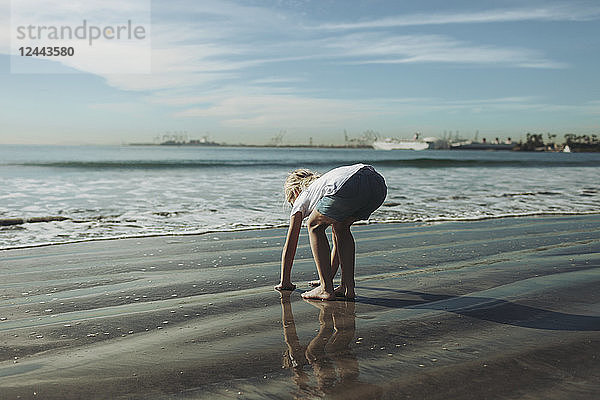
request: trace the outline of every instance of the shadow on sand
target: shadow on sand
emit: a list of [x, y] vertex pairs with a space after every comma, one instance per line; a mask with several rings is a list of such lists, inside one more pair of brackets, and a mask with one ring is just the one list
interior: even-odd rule
[[600, 331], [600, 317], [562, 313], [528, 306], [500, 299], [472, 296], [460, 296], [433, 294], [404, 290], [397, 290], [363, 286], [358, 289], [367, 289], [373, 291], [381, 291], [392, 292], [396, 294], [410, 296], [410, 299], [405, 299], [393, 297], [370, 297], [358, 296], [355, 302], [391, 308], [424, 309], [445, 311], [483, 320], [522, 327], [547, 330], [574, 331]]

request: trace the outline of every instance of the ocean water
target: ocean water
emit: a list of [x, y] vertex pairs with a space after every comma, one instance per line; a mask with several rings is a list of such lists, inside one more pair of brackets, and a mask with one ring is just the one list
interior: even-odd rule
[[371, 164], [385, 177], [389, 190], [385, 204], [372, 215], [370, 222], [402, 222], [460, 220], [531, 215], [600, 213], [600, 154], [455, 151], [380, 151], [364, 149], [262, 148], [140, 146], [5, 146], [0, 146], [0, 249], [84, 240], [164, 234], [180, 234], [282, 226], [289, 220], [289, 208], [283, 203], [282, 184], [288, 172], [299, 167], [307, 167], [323, 173], [337, 166], [361, 162]]

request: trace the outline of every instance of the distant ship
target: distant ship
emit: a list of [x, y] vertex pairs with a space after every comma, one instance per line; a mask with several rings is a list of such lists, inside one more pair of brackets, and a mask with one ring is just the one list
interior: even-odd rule
[[419, 151], [428, 149], [432, 148], [433, 144], [437, 139], [430, 137], [419, 139], [419, 135], [418, 133], [414, 135], [413, 139], [407, 139], [387, 138], [383, 140], [377, 140], [372, 143], [372, 147], [377, 150], [412, 150]]

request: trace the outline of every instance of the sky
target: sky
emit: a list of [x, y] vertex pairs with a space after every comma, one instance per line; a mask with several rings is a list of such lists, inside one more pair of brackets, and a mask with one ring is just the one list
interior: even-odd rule
[[[311, 138], [315, 144], [342, 144], [345, 132], [356, 138], [369, 129], [384, 137], [412, 137], [414, 132], [441, 137], [447, 132], [464, 137], [522, 138], [527, 133], [600, 134], [600, 1], [531, 1], [277, 0], [168, 0], [151, 2], [151, 73], [119, 73], [119, 58], [104, 60], [110, 71], [91, 65], [63, 65], [60, 61], [26, 60], [32, 63], [49, 63], [62, 73], [11, 73], [11, 57], [19, 57], [11, 48], [11, 1], [0, 0], [0, 144], [115, 144], [151, 141], [166, 134], [185, 132], [191, 140], [207, 136], [216, 142], [262, 144], [282, 133], [284, 144], [303, 144]], [[137, 10], [121, 3], [111, 17], [135, 20]], [[77, 1], [90, 15], [112, 1]], [[57, 0], [43, 0], [50, 5], [35, 12], [44, 15]]]

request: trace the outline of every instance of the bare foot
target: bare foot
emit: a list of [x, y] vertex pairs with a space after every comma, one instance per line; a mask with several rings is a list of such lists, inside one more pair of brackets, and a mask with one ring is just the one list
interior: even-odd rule
[[334, 300], [336, 299], [334, 294], [332, 293], [327, 292], [320, 286], [319, 286], [307, 292], [302, 293], [301, 295], [304, 299], [327, 300]]
[[313, 280], [308, 282], [309, 286], [316, 287], [320, 286], [320, 280]]
[[275, 290], [282, 291], [292, 291], [296, 289], [296, 285], [295, 285], [291, 283], [280, 283], [274, 287]]
[[336, 297], [343, 298], [349, 300], [354, 300], [356, 296], [354, 290], [351, 290], [341, 285], [334, 289], [334, 294]]

